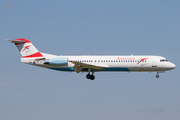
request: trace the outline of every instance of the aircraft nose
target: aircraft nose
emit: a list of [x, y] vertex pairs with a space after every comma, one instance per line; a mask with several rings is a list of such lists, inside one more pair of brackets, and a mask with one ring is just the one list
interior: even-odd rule
[[173, 69], [177, 66], [175, 64], [171, 63], [170, 66], [171, 69]]

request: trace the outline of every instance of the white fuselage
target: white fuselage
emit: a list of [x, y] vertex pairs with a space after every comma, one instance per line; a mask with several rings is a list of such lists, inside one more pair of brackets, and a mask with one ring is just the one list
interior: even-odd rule
[[[20, 60], [24, 63], [30, 64], [38, 66], [52, 69], [62, 71], [74, 71], [73, 66], [74, 68], [74, 64], [71, 62], [68, 61], [75, 61], [89, 65], [97, 66], [101, 66], [104, 68], [94, 69], [92, 67], [91, 71], [93, 72], [104, 71], [165, 71], [170, 70], [175, 68], [175, 65], [172, 63], [166, 60], [166, 58], [159, 56], [57, 56], [45, 54], [42, 53], [45, 58], [45, 59], [58, 58], [67, 58], [67, 64], [63, 65], [56, 65], [44, 64], [43, 59], [43, 57], [41, 60], [41, 56], [39, 59], [27, 58], [23, 58]], [[84, 72], [88, 72], [88, 69], [85, 67], [80, 71]]]
[[175, 65], [167, 60], [163, 57], [159, 56], [132, 56], [134, 55], [128, 56], [118, 56], [120, 55], [114, 56], [59, 56], [43, 53], [38, 51], [34, 46], [28, 39], [20, 38], [19, 39], [9, 40], [5, 40], [15, 44], [19, 51], [22, 56], [21, 61], [24, 63], [32, 65], [38, 66], [55, 70], [64, 71], [71, 71], [69, 72], [75, 71], [76, 73], [83, 72], [89, 72], [86, 76], [87, 79], [95, 80], [95, 76], [93, 74], [94, 72], [107, 71], [125, 71], [129, 72], [134, 71], [157, 71], [157, 73], [156, 78], [160, 78], [159, 77], [158, 73], [173, 69], [175, 68]]

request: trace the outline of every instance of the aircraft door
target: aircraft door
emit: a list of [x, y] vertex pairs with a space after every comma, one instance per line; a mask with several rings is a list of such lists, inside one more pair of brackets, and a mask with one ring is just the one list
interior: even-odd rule
[[152, 63], [152, 67], [157, 67], [157, 59], [153, 59]]

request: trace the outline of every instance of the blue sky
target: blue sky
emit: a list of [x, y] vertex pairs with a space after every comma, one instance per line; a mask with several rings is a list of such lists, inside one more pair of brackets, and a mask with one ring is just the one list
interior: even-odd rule
[[[0, 119], [5, 120], [47, 120], [51, 119], [56, 120], [85, 120], [100, 119], [107, 120], [111, 119], [136, 120], [171, 120], [180, 120], [180, 100], [179, 91], [180, 93], [179, 68], [180, 34], [180, 9], [179, 7], [180, 1], [176, 0], [169, 1], [167, 0], [153, 0], [149, 1], [137, 0], [122, 1], [116, 0], [111, 1], [105, 0], [93, 0], [89, 1], [83, 0], [72, 0], [66, 1], [58, 0], [33, 0], [29, 1], [15, 0], [5, 1], [7, 0], [0, 0], [0, 42], [1, 66], [0, 71], [1, 75], [0, 80]], [[85, 79], [85, 73], [81, 74], [55, 71], [24, 64], [20, 62], [21, 56], [15, 46], [3, 40], [6, 39], [15, 39], [18, 38], [24, 38], [28, 39], [36, 46], [39, 51], [59, 55], [128, 55], [132, 54], [137, 55], [158, 55], [166, 57], [168, 60], [176, 64], [176, 69], [172, 70], [160, 75], [159, 79], [155, 78], [156, 73], [142, 73], [110, 72], [95, 73], [96, 80], [92, 81]]]

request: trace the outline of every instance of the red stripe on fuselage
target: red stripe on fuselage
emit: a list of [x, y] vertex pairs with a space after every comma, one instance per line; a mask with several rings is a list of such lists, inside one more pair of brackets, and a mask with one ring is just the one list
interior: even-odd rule
[[37, 57], [43, 57], [43, 55], [39, 52], [36, 53], [31, 55], [21, 57], [24, 58]]

